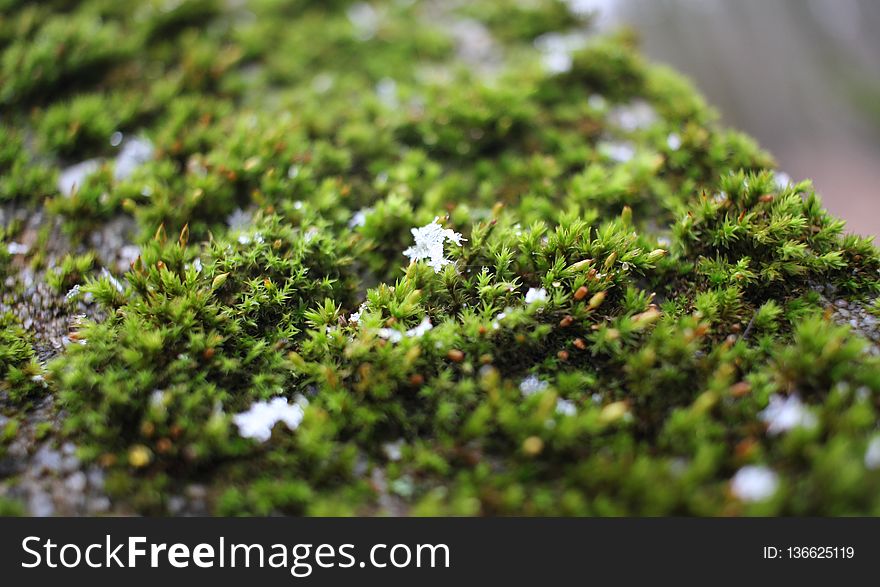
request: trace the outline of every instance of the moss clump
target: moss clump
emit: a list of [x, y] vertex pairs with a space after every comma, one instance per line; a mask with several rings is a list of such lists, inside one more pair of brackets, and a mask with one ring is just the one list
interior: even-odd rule
[[[251, 2], [247, 14], [218, 2], [182, 2], [169, 12], [150, 2], [137, 11], [98, 1], [15, 6], [1, 36], [5, 150], [0, 156], [0, 196], [22, 207], [46, 197], [49, 217], [66, 231], [44, 237], [7, 271], [29, 270], [59, 295], [80, 284], [69, 303], [100, 318], [80, 320], [48, 367], [48, 391], [35, 390], [38, 367], [19, 323], [4, 323], [4, 386], [14, 400], [50, 392], [64, 413], [64, 435], [108, 472], [106, 490], [123, 507], [153, 514], [178, 511], [174, 497], [193, 482], [205, 485], [207, 510], [218, 514], [530, 514], [607, 515], [872, 514], [880, 512], [880, 447], [875, 432], [880, 384], [875, 313], [880, 256], [869, 240], [844, 234], [842, 223], [825, 213], [809, 182], [784, 182], [771, 157], [746, 136], [719, 127], [714, 113], [684, 79], [641, 58], [629, 33], [586, 37], [583, 19], [560, 3], [377, 3]], [[239, 424], [255, 403], [280, 397], [295, 403], [296, 422], [275, 424], [265, 443], [242, 436]], [[737, 475], [757, 466], [773, 480], [772, 492], [757, 496]], [[55, 185], [55, 171], [86, 160], [92, 163], [64, 194]], [[135, 237], [116, 235], [131, 255], [107, 248], [107, 232], [118, 224], [134, 226]], [[839, 325], [845, 306], [858, 331]]]

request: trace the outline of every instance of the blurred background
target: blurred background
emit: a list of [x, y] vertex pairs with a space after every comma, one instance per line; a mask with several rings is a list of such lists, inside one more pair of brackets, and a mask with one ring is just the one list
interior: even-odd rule
[[580, 10], [598, 10], [601, 29], [627, 24], [638, 30], [644, 51], [654, 60], [668, 63], [691, 77], [710, 102], [720, 110], [724, 123], [754, 135], [777, 158], [780, 168], [795, 179], [812, 178], [829, 211], [846, 220], [848, 230], [865, 235], [880, 235], [880, 0], [568, 0]]

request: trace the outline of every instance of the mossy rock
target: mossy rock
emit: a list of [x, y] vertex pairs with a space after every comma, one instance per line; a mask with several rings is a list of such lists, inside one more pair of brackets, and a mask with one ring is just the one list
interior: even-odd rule
[[[880, 257], [872, 241], [845, 233], [843, 223], [827, 214], [808, 180], [791, 182], [749, 137], [719, 126], [716, 115], [684, 78], [641, 57], [629, 31], [597, 36], [564, 2], [325, 2], [258, 0], [241, 9], [214, 2], [7, 2], [0, 24], [0, 193], [4, 224], [0, 269], [5, 284], [0, 335], [0, 407], [9, 423], [3, 447], [31, 433], [37, 413], [56, 412], [45, 447], [73, 442], [81, 468], [92, 467], [108, 500], [61, 513], [372, 514], [449, 515], [825, 515], [880, 513], [880, 331], [877, 327]], [[37, 445], [5, 457], [3, 494], [31, 503], [35, 489], [28, 474]], [[64, 308], [71, 325], [52, 348], [39, 324], [45, 304]]]

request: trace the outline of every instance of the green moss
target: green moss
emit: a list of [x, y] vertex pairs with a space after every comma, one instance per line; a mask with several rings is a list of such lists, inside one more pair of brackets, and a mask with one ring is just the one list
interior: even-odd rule
[[[844, 234], [842, 223], [826, 213], [808, 181], [786, 184], [771, 159], [751, 138], [719, 126], [716, 114], [678, 73], [645, 62], [628, 32], [585, 38], [566, 72], [547, 72], [534, 40], [550, 31], [576, 35], [585, 23], [559, 2], [474, 2], [453, 11], [439, 3], [251, 2], [248, 15], [215, 1], [141, 5], [95, 0], [85, 3], [15, 6], [0, 30], [3, 136], [0, 152], [0, 199], [25, 203], [51, 195], [46, 211], [65, 226], [70, 255], [50, 254], [54, 241], [37, 243], [34, 259], [51, 264], [41, 279], [61, 295], [77, 284], [98, 306], [49, 365], [44, 391], [31, 341], [14, 321], [3, 322], [1, 381], [14, 415], [27, 409], [27, 400], [51, 392], [63, 413], [64, 434], [81, 446], [82, 457], [108, 469], [107, 492], [127, 508], [147, 513], [168, 513], [170, 496], [194, 481], [207, 486], [209, 510], [217, 514], [622, 515], [874, 514], [880, 512], [880, 473], [865, 456], [876, 430], [880, 371], [868, 321], [857, 332], [835, 324], [832, 301], [876, 311], [880, 257], [871, 241]], [[296, 430], [277, 424], [266, 443], [242, 437], [234, 416], [277, 396], [305, 405]], [[107, 273], [114, 255], [94, 237], [121, 220], [135, 224], [140, 255], [123, 275]], [[405, 256], [417, 229], [435, 220], [458, 236], [446, 242], [438, 269]], [[768, 467], [778, 478], [778, 491], [757, 502], [736, 495], [730, 480], [746, 465]], [[116, 174], [115, 132], [150, 140], [154, 153], [130, 174]], [[56, 169], [97, 156], [103, 160], [72, 194], [55, 193]], [[453, 23], [464, 16], [478, 20], [493, 36], [485, 54], [461, 43]], [[793, 397], [808, 424], [777, 433], [766, 409]], [[6, 254], [0, 261], [8, 272], [19, 271]]]

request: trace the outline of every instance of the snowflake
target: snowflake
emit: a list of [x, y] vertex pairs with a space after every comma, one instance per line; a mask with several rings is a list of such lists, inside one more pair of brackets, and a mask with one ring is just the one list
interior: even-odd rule
[[250, 212], [245, 211], [238, 207], [237, 209], [227, 216], [226, 221], [227, 225], [231, 231], [242, 230], [246, 228], [251, 222], [252, 216]]
[[556, 413], [566, 416], [574, 416], [577, 412], [575, 403], [569, 400], [559, 398], [557, 401], [556, 406]]
[[523, 396], [527, 397], [544, 390], [548, 387], [548, 383], [539, 379], [539, 378], [534, 375], [530, 375], [521, 381], [519, 387]]
[[360, 320], [361, 315], [368, 307], [368, 302], [364, 301], [359, 307], [357, 311], [352, 313], [349, 318], [349, 322], [358, 323]]
[[101, 162], [97, 159], [90, 159], [63, 169], [59, 175], [57, 186], [59, 191], [66, 196], [70, 196], [79, 188], [81, 188], [86, 179], [97, 171], [100, 167]]
[[430, 331], [433, 327], [432, 323], [428, 317], [424, 317], [418, 326], [408, 330], [405, 334], [409, 337], [421, 338], [426, 332]]
[[124, 293], [125, 289], [121, 282], [109, 271], [105, 268], [102, 268], [101, 272], [101, 276], [107, 279], [120, 293]]
[[292, 405], [285, 398], [277, 397], [267, 402], [263, 401], [253, 403], [247, 411], [234, 415], [233, 420], [238, 427], [241, 437], [256, 439], [261, 442], [267, 441], [271, 436], [272, 428], [279, 422], [283, 422], [291, 430], [295, 430], [303, 420], [304, 414], [304, 408], [308, 405], [308, 401], [301, 395], [297, 395]]
[[[424, 317], [419, 325], [408, 330], [404, 333], [398, 330], [391, 328], [382, 328], [378, 330], [378, 336], [393, 343], [399, 343], [405, 336], [412, 338], [419, 338], [432, 329], [433, 325], [428, 317]], [[358, 316], [359, 319], [359, 311]]]
[[348, 223], [348, 228], [355, 228], [364, 226], [366, 222], [367, 215], [371, 213], [373, 209], [369, 207], [360, 210], [355, 213], [351, 218]]
[[783, 190], [789, 187], [792, 183], [791, 177], [787, 174], [783, 172], [776, 172], [774, 175], [774, 182], [777, 190]]
[[154, 147], [149, 141], [144, 139], [134, 138], [125, 143], [117, 157], [114, 169], [114, 180], [119, 181], [124, 180], [130, 177], [137, 168], [151, 160], [154, 155]]
[[749, 502], [756, 502], [763, 501], [773, 496], [778, 487], [778, 478], [775, 472], [764, 466], [749, 465], [739, 469], [731, 480], [731, 490], [734, 495], [741, 500]]
[[620, 163], [625, 163], [629, 161], [634, 157], [636, 152], [634, 146], [628, 142], [603, 142], [598, 145], [600, 152], [601, 152], [615, 162]]
[[541, 302], [546, 302], [548, 299], [548, 294], [545, 288], [530, 288], [527, 292], [525, 296], [525, 303], [530, 304]]
[[15, 242], [10, 242], [7, 246], [8, 251], [10, 255], [22, 255], [27, 254], [30, 249], [30, 247], [26, 244], [19, 243]]
[[676, 133], [670, 133], [667, 138], [667, 146], [672, 150], [677, 150], [681, 147], [682, 143], [680, 136]]
[[410, 229], [415, 241], [415, 245], [405, 250], [403, 254], [410, 258], [411, 262], [426, 259], [435, 272], [439, 272], [444, 266], [452, 262], [444, 257], [444, 244], [447, 240], [461, 247], [462, 235], [450, 229], [444, 229], [438, 222], [439, 217], [435, 217], [433, 222], [422, 227]]
[[768, 434], [775, 435], [798, 427], [813, 428], [816, 424], [816, 418], [796, 395], [785, 397], [776, 394], [770, 397], [769, 406], [759, 414], [759, 418], [768, 425]]
[[391, 328], [380, 328], [377, 335], [381, 338], [388, 340], [393, 343], [399, 343], [403, 338], [403, 333], [398, 330]]

